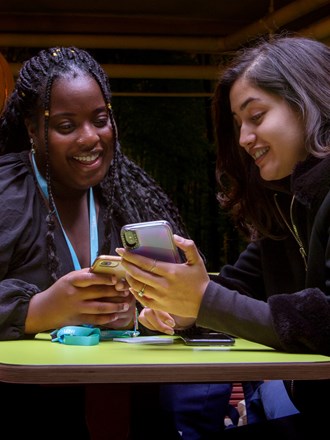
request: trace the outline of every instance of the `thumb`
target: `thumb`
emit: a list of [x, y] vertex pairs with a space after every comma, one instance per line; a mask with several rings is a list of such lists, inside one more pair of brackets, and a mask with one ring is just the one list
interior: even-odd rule
[[179, 249], [180, 249], [184, 252], [186, 259], [186, 261], [188, 265], [192, 265], [198, 263], [200, 259], [200, 255], [195, 244], [192, 240], [184, 238], [175, 234], [173, 234], [173, 238], [175, 243]]

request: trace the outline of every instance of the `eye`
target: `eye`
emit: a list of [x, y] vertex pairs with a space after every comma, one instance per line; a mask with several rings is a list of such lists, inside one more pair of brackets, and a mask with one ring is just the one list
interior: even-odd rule
[[94, 125], [97, 127], [104, 127], [108, 124], [109, 118], [107, 117], [101, 117], [97, 118], [94, 122]]
[[62, 122], [62, 123], [57, 125], [57, 131], [59, 131], [61, 133], [66, 133], [70, 132], [74, 129], [74, 125], [71, 122], [67, 121], [66, 122]]
[[260, 121], [264, 114], [263, 112], [260, 112], [255, 114], [251, 117], [251, 120], [254, 122], [260, 122]]

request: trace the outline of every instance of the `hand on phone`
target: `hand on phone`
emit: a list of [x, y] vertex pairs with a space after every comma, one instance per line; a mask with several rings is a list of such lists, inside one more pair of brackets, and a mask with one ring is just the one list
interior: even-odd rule
[[178, 249], [175, 244], [172, 237], [172, 230], [170, 224], [164, 220], [157, 221], [143, 222], [123, 226], [121, 230], [121, 235], [123, 246], [131, 252], [150, 258], [161, 261], [173, 263], [178, 263], [182, 262]]
[[95, 260], [91, 266], [90, 271], [94, 273], [100, 273], [104, 274], [115, 275], [119, 279], [125, 278], [125, 270], [121, 264], [121, 257], [117, 256], [107, 255], [99, 255]]

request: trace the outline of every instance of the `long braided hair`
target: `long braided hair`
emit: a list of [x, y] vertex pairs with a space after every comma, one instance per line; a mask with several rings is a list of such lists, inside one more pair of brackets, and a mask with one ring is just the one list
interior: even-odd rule
[[106, 207], [103, 220], [105, 225], [105, 235], [100, 253], [110, 253], [111, 227], [115, 219], [117, 225], [121, 226], [126, 223], [163, 219], [169, 221], [174, 232], [187, 237], [188, 233], [177, 209], [169, 198], [152, 177], [147, 174], [144, 170], [122, 153], [111, 105], [111, 90], [108, 76], [97, 61], [87, 51], [73, 47], [56, 47], [40, 51], [37, 55], [25, 62], [20, 72], [14, 89], [0, 118], [0, 154], [25, 151], [30, 149], [30, 141], [24, 120], [28, 118], [36, 121], [38, 112], [42, 110], [45, 120], [46, 177], [49, 197], [49, 211], [46, 219], [48, 231], [46, 237], [48, 260], [48, 266], [53, 282], [58, 278], [59, 260], [56, 254], [56, 249], [54, 237], [55, 221], [55, 205], [52, 193], [52, 186], [49, 167], [48, 126], [50, 110], [50, 99], [54, 80], [63, 77], [69, 72], [82, 72], [91, 76], [96, 80], [102, 92], [114, 131], [114, 153], [112, 162], [104, 179], [96, 188]]

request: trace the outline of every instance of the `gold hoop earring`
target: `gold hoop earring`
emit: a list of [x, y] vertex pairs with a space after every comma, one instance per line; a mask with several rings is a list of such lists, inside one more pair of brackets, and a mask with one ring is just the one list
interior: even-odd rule
[[34, 154], [36, 153], [36, 149], [33, 138], [30, 138], [31, 149], [31, 153]]

